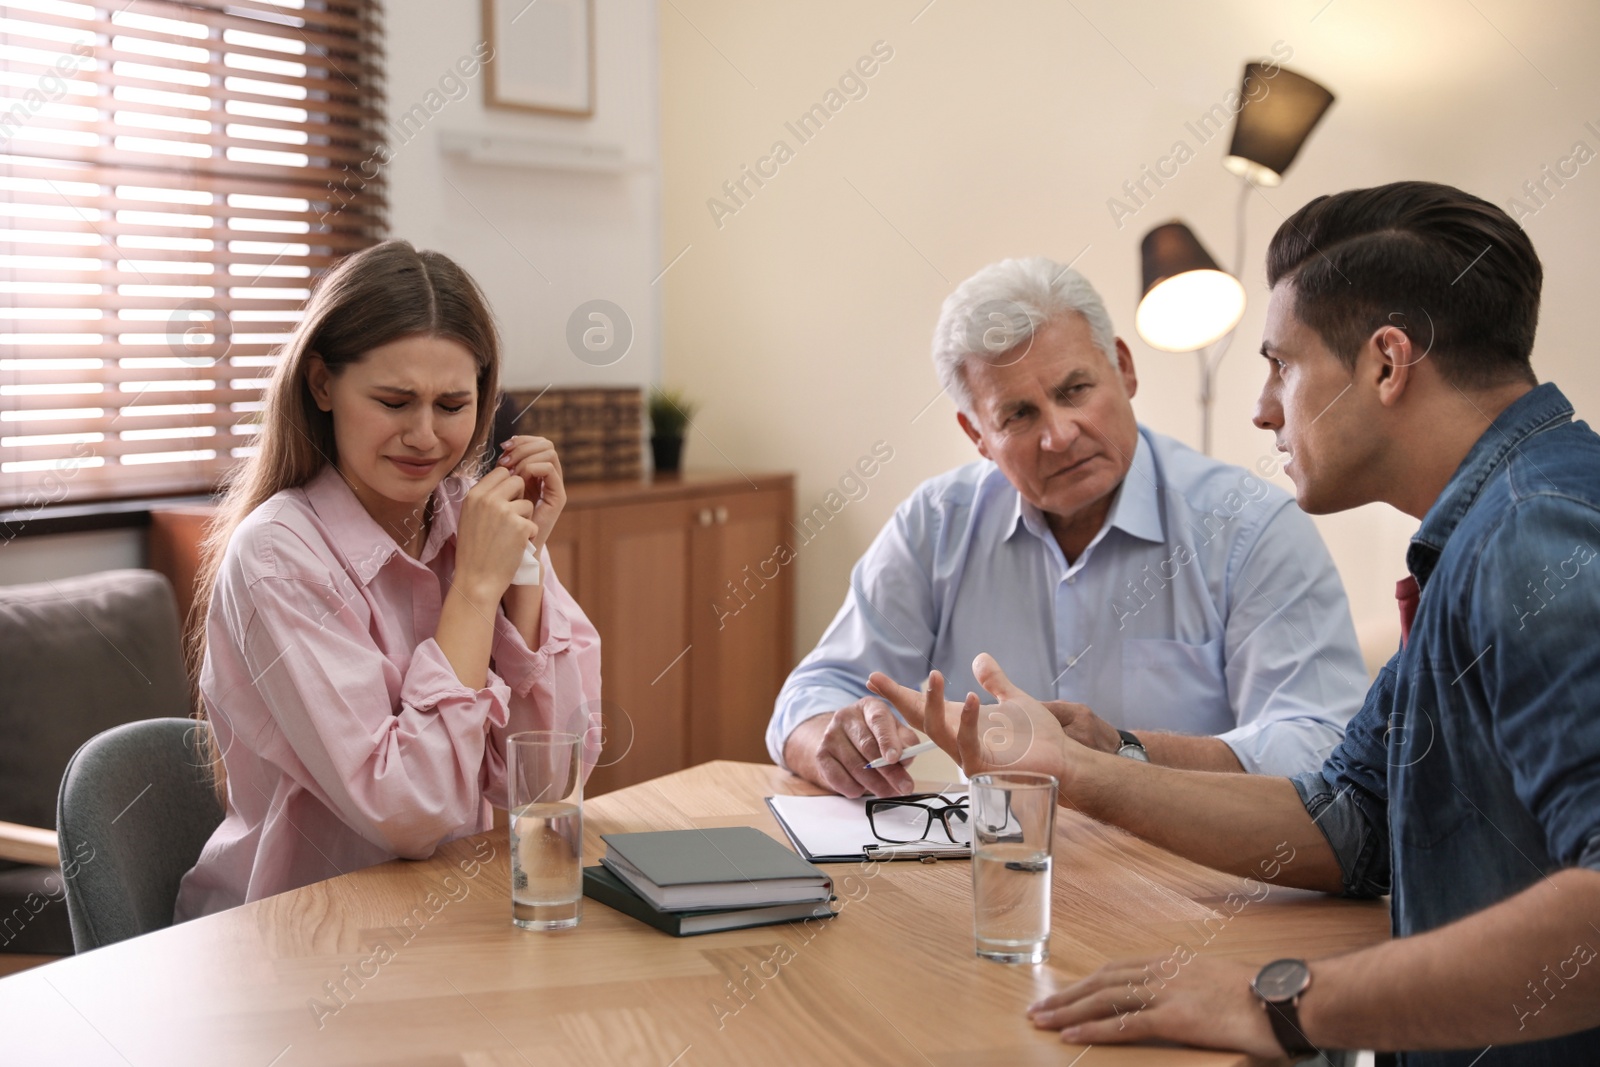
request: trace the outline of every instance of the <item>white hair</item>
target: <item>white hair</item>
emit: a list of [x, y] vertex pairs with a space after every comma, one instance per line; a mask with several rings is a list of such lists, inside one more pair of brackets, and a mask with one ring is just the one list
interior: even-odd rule
[[944, 301], [934, 335], [932, 354], [939, 380], [963, 413], [973, 414], [974, 400], [965, 373], [966, 361], [976, 358], [1000, 365], [1022, 357], [1039, 328], [1072, 312], [1084, 317], [1096, 346], [1115, 364], [1117, 359], [1113, 326], [1099, 294], [1079, 272], [1044, 257], [1011, 258], [988, 265], [961, 283]]

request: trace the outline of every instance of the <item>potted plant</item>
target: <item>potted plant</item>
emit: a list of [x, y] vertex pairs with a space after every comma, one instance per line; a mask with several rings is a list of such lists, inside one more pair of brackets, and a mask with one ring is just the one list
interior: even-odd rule
[[685, 433], [699, 405], [687, 399], [680, 390], [651, 387], [648, 406], [651, 428], [651, 445], [654, 469], [658, 473], [674, 473], [679, 472]]

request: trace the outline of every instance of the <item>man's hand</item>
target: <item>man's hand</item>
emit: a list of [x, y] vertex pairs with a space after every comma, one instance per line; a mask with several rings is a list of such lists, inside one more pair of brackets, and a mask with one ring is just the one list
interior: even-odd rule
[[868, 688], [886, 699], [957, 761], [968, 775], [996, 770], [1025, 770], [1054, 774], [1065, 792], [1071, 778], [1074, 761], [1084, 753], [1084, 746], [1071, 738], [1058, 720], [1044, 705], [1013, 685], [991, 656], [984, 652], [973, 663], [974, 674], [984, 689], [1000, 699], [1000, 704], [983, 706], [973, 693], [960, 705], [944, 700], [944, 677], [937, 671], [930, 674], [926, 693], [918, 693], [876, 671], [868, 680]]
[[1061, 1030], [1062, 1041], [1085, 1045], [1165, 1040], [1198, 1047], [1236, 1050], [1267, 1058], [1284, 1057], [1262, 1005], [1249, 986], [1259, 968], [1229, 960], [1201, 957], [1182, 945], [1166, 956], [1110, 962], [1094, 973], [1037, 1002], [1027, 1010], [1037, 1028]]
[[[1123, 743], [1117, 729], [1095, 714], [1087, 705], [1058, 700], [1041, 702], [1043, 707], [1053, 716], [1067, 735], [1081, 744], [1099, 751], [1115, 754]], [[891, 703], [900, 708], [903, 702], [914, 702], [920, 709], [923, 705], [923, 697], [918, 691], [902, 685], [881, 674], [874, 674], [873, 678], [882, 679], [884, 690], [873, 689], [890, 700], [889, 692], [895, 693]], [[945, 700], [945, 714], [948, 722], [959, 723], [962, 702]]]
[[1086, 705], [1065, 701], [1045, 701], [1041, 704], [1057, 721], [1066, 735], [1082, 745], [1103, 752], [1115, 754], [1122, 746], [1122, 739], [1116, 728], [1097, 715]]
[[878, 769], [866, 770], [866, 764], [885, 755], [896, 755], [918, 741], [916, 733], [898, 720], [885, 702], [868, 696], [840, 710], [801, 721], [786, 739], [783, 752], [785, 762], [793, 773], [844, 796], [855, 798], [867, 791], [879, 797], [901, 795], [913, 791], [913, 778], [904, 765], [894, 764]]

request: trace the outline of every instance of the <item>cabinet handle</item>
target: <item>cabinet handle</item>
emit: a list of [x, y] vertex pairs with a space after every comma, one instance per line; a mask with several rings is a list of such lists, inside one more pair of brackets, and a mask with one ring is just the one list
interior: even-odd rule
[[727, 522], [729, 515], [727, 507], [723, 506], [718, 506], [715, 510], [715, 518], [717, 523], [722, 524]]
[[700, 525], [705, 526], [711, 525], [713, 521], [713, 515], [711, 510], [707, 508], [702, 508], [698, 514], [698, 520]]

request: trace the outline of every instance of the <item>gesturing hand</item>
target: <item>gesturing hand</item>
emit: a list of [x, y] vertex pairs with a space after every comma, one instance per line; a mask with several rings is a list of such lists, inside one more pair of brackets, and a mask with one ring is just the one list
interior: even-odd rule
[[[1079, 743], [1103, 752], [1114, 753], [1120, 748], [1122, 740], [1116, 729], [1093, 712], [1088, 706], [1075, 702], [1055, 700], [1041, 702], [1067, 735]], [[884, 687], [879, 689], [869, 681], [869, 687], [905, 713], [904, 705], [911, 702], [925, 711], [924, 696], [917, 691], [899, 684], [881, 673], [875, 673], [872, 677]], [[959, 725], [962, 702], [945, 699], [944, 705], [946, 721]], [[991, 706], [980, 706], [980, 719], [987, 709], [992, 710]]]
[[940, 747], [958, 761], [968, 775], [997, 770], [1038, 771], [1056, 776], [1064, 791], [1071, 777], [1072, 759], [1083, 747], [1069, 737], [1050, 710], [1011, 683], [994, 659], [985, 652], [974, 661], [974, 672], [983, 688], [1001, 700], [997, 705], [981, 705], [976, 694], [969, 694], [961, 705], [945, 701], [943, 675], [936, 671], [930, 674], [926, 694], [910, 689], [875, 671], [867, 686], [898, 709], [908, 722], [926, 732]]
[[496, 467], [516, 474], [524, 483], [524, 497], [535, 504], [531, 517], [538, 527], [534, 540], [535, 550], [543, 549], [567, 501], [559, 458], [552, 442], [545, 438], [532, 436], [514, 436], [503, 443], [504, 450]]

